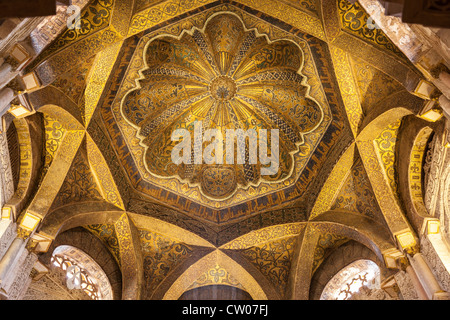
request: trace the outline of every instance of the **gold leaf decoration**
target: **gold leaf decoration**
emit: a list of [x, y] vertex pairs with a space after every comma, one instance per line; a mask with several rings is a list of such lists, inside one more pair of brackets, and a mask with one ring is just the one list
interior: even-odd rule
[[240, 251], [261, 273], [265, 275], [274, 286], [274, 287], [278, 289], [280, 293], [284, 293], [285, 291], [289, 276], [294, 248], [297, 241], [297, 237], [290, 237], [275, 241], [266, 243], [246, 249]]
[[139, 236], [141, 241], [144, 264], [144, 278], [149, 295], [153, 292], [161, 282], [173, 269], [177, 265], [189, 257], [193, 251], [193, 247], [183, 243], [180, 243], [163, 235], [153, 232], [145, 230], [139, 230]]

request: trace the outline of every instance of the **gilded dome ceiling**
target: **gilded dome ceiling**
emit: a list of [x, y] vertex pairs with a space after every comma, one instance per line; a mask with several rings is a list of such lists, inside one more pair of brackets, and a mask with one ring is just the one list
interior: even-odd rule
[[[410, 176], [420, 185], [424, 175], [416, 172], [431, 143], [413, 154], [412, 134], [425, 126], [434, 131], [435, 144], [441, 146], [442, 121], [431, 124], [418, 117], [431, 95], [421, 74], [380, 29], [367, 27], [369, 16], [357, 2], [352, 4], [345, 0], [157, 0], [91, 0], [82, 11], [81, 28], [63, 30], [24, 70], [24, 75], [35, 76], [39, 86], [25, 94], [35, 114], [12, 120], [7, 138], [20, 147], [7, 151], [15, 154], [16, 191], [1, 213], [16, 218], [19, 237], [30, 238], [29, 249], [47, 253], [64, 237], [76, 239], [80, 250], [95, 237], [111, 255], [104, 255], [93, 246], [93, 257], [117, 263], [125, 298], [176, 299], [189, 290], [214, 282], [246, 289], [254, 299], [309, 298], [329, 266], [335, 268], [329, 254], [341, 248], [346, 257], [349, 249], [364, 255], [369, 252], [383, 263], [397, 269], [402, 253], [414, 254], [420, 244], [411, 225], [422, 223], [423, 217], [408, 208]], [[227, 142], [216, 138], [240, 130], [248, 134], [248, 139], [234, 138], [232, 153], [228, 154]], [[268, 159], [277, 160], [276, 172], [267, 175]], [[182, 162], [173, 161], [174, 150], [183, 152]], [[272, 145], [278, 147], [279, 157], [273, 157]], [[257, 144], [256, 163], [250, 160]], [[267, 139], [267, 155], [260, 151]], [[417, 202], [424, 197], [415, 190]], [[242, 141], [246, 151], [239, 152]]]
[[[80, 194], [93, 193], [87, 199], [94, 202], [103, 197], [111, 205], [134, 213], [148, 215], [186, 228], [215, 243], [224, 243], [240, 234], [274, 224], [304, 221], [333, 202], [335, 190], [325, 185], [341, 160], [350, 166], [355, 142], [372, 118], [389, 103], [413, 108], [422, 103], [402, 87], [417, 80], [411, 68], [379, 29], [361, 31], [368, 16], [360, 7], [340, 5], [344, 0], [329, 4], [310, 6], [305, 2], [257, 0], [225, 1], [166, 1], [136, 10], [121, 1], [112, 6], [97, 0], [85, 12], [82, 19], [96, 21], [95, 12], [104, 13], [105, 22], [86, 36], [81, 30], [67, 30], [30, 66], [45, 87], [30, 94], [30, 101], [36, 109], [63, 123], [67, 136], [79, 142], [86, 155], [77, 154], [76, 170], [100, 169], [83, 186], [101, 185], [97, 188], [80, 187]], [[214, 129], [224, 139], [229, 130], [247, 132], [248, 139], [238, 138], [233, 141], [233, 149], [228, 155], [227, 142], [208, 135]], [[181, 129], [189, 138], [181, 163], [172, 160], [173, 153], [185, 141], [179, 135], [173, 140], [173, 134]], [[260, 156], [266, 138], [267, 158], [272, 159], [272, 145], [279, 149], [276, 170], [268, 175], [266, 169], [274, 163]], [[50, 211], [70, 201], [61, 196], [48, 204]], [[63, 185], [61, 194], [68, 196], [76, 183], [70, 181]], [[209, 149], [215, 157], [213, 163], [204, 156]], [[87, 175], [71, 173], [66, 175], [76, 180]], [[86, 128], [87, 139], [80, 135], [80, 128]], [[246, 149], [242, 153], [238, 145], [243, 141]], [[369, 144], [365, 153], [374, 155]], [[256, 162], [250, 161], [256, 148]], [[222, 154], [217, 146], [222, 142]]]
[[[148, 40], [139, 55], [135, 55], [130, 65], [143, 65], [140, 69], [126, 75], [128, 81], [136, 81], [124, 95], [116, 109], [116, 117], [123, 120], [122, 131], [130, 133], [127, 140], [142, 175], [150, 182], [179, 192], [180, 187], [184, 196], [214, 208], [223, 208], [248, 199], [248, 195], [259, 196], [282, 189], [294, 184], [331, 120], [330, 113], [314, 69], [306, 43], [297, 39], [278, 37], [271, 39], [257, 28], [247, 28], [239, 16], [230, 12], [218, 12], [210, 15], [202, 26], [183, 30], [180, 36], [162, 34]], [[206, 149], [211, 142], [203, 140], [202, 145], [194, 143], [209, 129], [218, 129], [223, 137], [227, 136], [227, 130], [255, 131], [277, 129], [280, 135], [275, 141], [270, 134], [267, 140], [269, 150], [273, 143], [277, 145], [279, 152], [277, 171], [270, 175], [261, 175], [261, 169], [268, 166], [268, 162], [262, 163], [260, 157], [256, 163], [249, 162], [251, 149], [250, 140], [246, 140], [245, 161], [227, 161], [229, 155], [224, 154], [223, 159], [212, 163], [194, 161], [195, 148]], [[171, 138], [174, 130], [187, 129], [192, 137], [190, 163], [175, 164], [171, 156], [174, 147], [180, 142]], [[200, 127], [200, 137], [196, 136], [196, 124]], [[317, 100], [310, 94], [312, 85]], [[237, 140], [233, 158], [237, 158]], [[224, 138], [222, 149], [227, 147]]]
[[[64, 221], [58, 209], [80, 204], [83, 209], [71, 209], [77, 214], [82, 210], [96, 211], [98, 205], [103, 211], [120, 210], [165, 221], [191, 231], [214, 244], [221, 245], [248, 232], [274, 225], [307, 221], [316, 218], [331, 208], [336, 198], [342, 207], [357, 209], [374, 217], [376, 210], [366, 210], [364, 203], [373, 203], [366, 183], [355, 193], [365, 195], [366, 202], [351, 206], [354, 196], [351, 190], [337, 197], [340, 188], [353, 163], [359, 158], [371, 182], [385, 189], [375, 192], [376, 199], [386, 199], [380, 210], [395, 216], [399, 211], [383, 184], [378, 181], [379, 167], [371, 166], [376, 156], [371, 138], [379, 135], [369, 125], [391, 105], [410, 110], [421, 108], [423, 100], [409, 93], [412, 83], [419, 83], [419, 78], [405, 57], [393, 50], [388, 38], [379, 30], [363, 31], [368, 15], [357, 5], [343, 5], [346, 0], [305, 7], [306, 2], [258, 0], [224, 1], [199, 0], [193, 1], [169, 0], [137, 10], [127, 1], [116, 1], [112, 6], [101, 0], [95, 0], [83, 12], [83, 20], [92, 20], [93, 24], [81, 24], [91, 30], [65, 30], [26, 70], [36, 74], [42, 86], [27, 96], [38, 113], [44, 113], [49, 129], [45, 168], [49, 170], [42, 182], [39, 194], [27, 210], [45, 216], [46, 211], [54, 215], [53, 221]], [[222, 162], [196, 161], [197, 150], [206, 151], [213, 143], [207, 139], [207, 133], [214, 129], [225, 137], [228, 130], [256, 132], [259, 150], [264, 143], [264, 129], [267, 135], [267, 156], [272, 155], [271, 145], [279, 146], [279, 165], [271, 175], [263, 174], [270, 164], [260, 157], [251, 163], [252, 148], [248, 142], [243, 162], [229, 162], [226, 157], [239, 158], [239, 137], [232, 153], [224, 152]], [[173, 133], [183, 129], [191, 139], [186, 159], [191, 160], [178, 163], [172, 160], [173, 151], [182, 144], [180, 136], [173, 140]], [[395, 232], [405, 230], [403, 219], [394, 218]], [[60, 228], [49, 222], [46, 233], [51, 234]], [[197, 141], [195, 133], [200, 133], [204, 141]]]

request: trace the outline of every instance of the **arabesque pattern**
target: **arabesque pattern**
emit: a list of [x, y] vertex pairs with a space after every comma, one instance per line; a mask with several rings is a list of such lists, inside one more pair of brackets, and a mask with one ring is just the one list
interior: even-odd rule
[[[324, 109], [308, 93], [307, 78], [301, 74], [304, 53], [298, 45], [288, 40], [269, 42], [266, 37], [258, 35], [254, 30], [247, 31], [239, 18], [231, 14], [221, 14], [210, 18], [203, 31], [195, 29], [178, 39], [169, 36], [157, 38], [149, 43], [145, 55], [146, 68], [142, 70], [143, 79], [139, 79], [139, 86], [129, 91], [123, 100], [121, 111], [128, 123], [136, 129], [136, 136], [145, 147], [144, 162], [148, 172], [160, 178], [176, 178], [192, 187], [198, 185], [205, 196], [217, 199], [229, 198], [238, 189], [265, 182], [278, 183], [293, 175], [295, 163], [294, 155], [300, 151], [299, 146], [305, 144], [304, 135], [315, 131], [324, 121]], [[179, 141], [171, 141], [171, 135], [177, 129], [186, 128], [196, 140], [194, 125], [201, 121], [201, 134], [210, 129], [218, 129], [225, 138], [228, 130], [279, 130], [279, 171], [270, 176], [261, 176], [261, 167], [268, 167], [260, 162], [249, 163], [250, 142], [246, 143], [245, 164], [227, 163], [228, 155], [224, 155], [223, 165], [215, 166], [194, 163], [195, 141], [189, 164], [175, 164], [171, 158], [173, 149]], [[204, 150], [208, 143], [201, 142]], [[270, 135], [267, 144], [273, 143]], [[224, 141], [223, 150], [227, 149]]]

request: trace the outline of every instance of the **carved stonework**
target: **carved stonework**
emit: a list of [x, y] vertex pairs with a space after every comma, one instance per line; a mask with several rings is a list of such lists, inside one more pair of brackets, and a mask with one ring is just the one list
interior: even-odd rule
[[390, 297], [388, 293], [382, 289], [370, 289], [366, 287], [362, 287], [359, 291], [353, 294], [348, 300], [397, 300]]
[[37, 256], [34, 254], [30, 254], [25, 250], [20, 262], [18, 265], [18, 270], [14, 280], [11, 286], [8, 291], [8, 300], [21, 300], [23, 297], [31, 281], [30, 273], [34, 265], [37, 260]]
[[450, 185], [449, 187], [450, 179], [450, 154], [448, 153], [444, 156], [442, 168], [439, 173], [440, 174], [439, 181], [439, 188], [437, 194], [437, 200], [435, 217], [439, 218], [441, 226], [440, 229], [442, 235], [448, 243], [450, 240]]
[[426, 191], [430, 181], [430, 178], [431, 168], [433, 164], [433, 156], [435, 152], [436, 148], [437, 150], [438, 148], [436, 145], [437, 136], [435, 135], [434, 135], [431, 141], [428, 145], [426, 151], [424, 155], [424, 161], [422, 171], [423, 169], [423, 187]]
[[16, 236], [16, 224], [12, 223], [8, 220], [1, 220], [0, 223], [0, 258], [3, 257], [3, 256]]
[[[31, 38], [32, 36], [34, 46], [37, 51], [41, 51], [63, 31], [67, 26], [70, 18], [73, 12], [67, 11], [68, 7], [66, 6], [58, 5], [56, 11], [56, 15], [47, 16], [43, 19], [31, 33]], [[88, 1], [84, 0], [72, 0], [71, 4], [79, 7], [80, 9], [84, 7]]]
[[74, 290], [69, 290], [66, 285], [65, 278], [65, 272], [58, 268], [51, 268], [49, 273], [44, 276], [37, 281], [33, 281], [30, 285], [23, 298], [25, 300], [90, 300], [89, 296], [82, 290], [72, 289]]
[[430, 147], [426, 155], [425, 163], [423, 168], [424, 172], [424, 181], [425, 195], [424, 202], [428, 212], [432, 213], [433, 215], [439, 190], [439, 177], [442, 173], [441, 171], [445, 148], [442, 147], [441, 139], [437, 136], [439, 135], [434, 135], [433, 139], [430, 143]]
[[426, 262], [427, 262], [434, 276], [435, 276], [441, 287], [445, 291], [450, 292], [450, 275], [439, 256], [435, 250], [431, 242], [426, 236], [421, 239], [421, 251], [422, 255], [426, 258]]
[[403, 298], [403, 300], [419, 300], [419, 298], [412, 282], [410, 277], [406, 272], [402, 271], [401, 271], [394, 275], [394, 277], [396, 282], [400, 290], [400, 292]]
[[7, 139], [5, 130], [3, 133], [0, 133], [0, 192], [1, 190], [0, 197], [0, 207], [2, 207], [5, 202], [9, 200], [12, 196], [14, 192], [14, 188], [13, 177], [11, 167], [10, 158]]
[[[0, 288], [8, 299], [49, 300], [81, 300], [106, 296], [90, 294], [103, 288], [113, 299], [179, 299], [187, 291], [225, 285], [247, 292], [253, 299], [319, 299], [327, 284], [338, 293], [330, 297], [357, 300], [418, 300], [413, 273], [398, 272], [396, 261], [417, 249], [420, 224], [416, 224], [409, 205], [411, 179], [412, 139], [404, 129], [405, 119], [422, 113], [429, 87], [422, 80], [432, 81], [421, 63], [428, 57], [420, 48], [437, 51], [428, 41], [422, 45], [410, 26], [376, 14], [379, 6], [363, 9], [376, 0], [270, 0], [73, 0], [69, 3], [83, 8], [80, 29], [66, 26], [72, 11], [60, 5], [55, 16], [30, 20], [21, 28], [27, 43], [31, 41], [36, 59], [20, 70], [20, 77], [35, 76], [41, 87], [26, 91], [36, 114], [25, 119], [14, 118], [8, 139], [0, 134], [0, 205], [8, 201], [14, 219], [28, 227], [27, 214], [41, 218], [33, 238], [12, 222], [0, 221], [0, 264], [12, 268], [1, 271]], [[441, 232], [449, 234], [450, 165], [442, 144], [443, 120], [425, 124], [436, 136], [417, 160], [417, 199], [424, 200], [430, 215], [441, 220]], [[209, 143], [206, 129], [216, 129], [226, 137], [227, 130], [249, 130], [248, 149], [245, 137], [232, 140], [231, 160], [211, 157], [222, 154]], [[185, 163], [175, 163], [171, 152], [180, 145], [173, 138], [178, 128], [190, 136]], [[423, 242], [422, 247], [441, 281], [450, 285], [449, 278], [430, 244]], [[268, 176], [261, 151], [265, 144], [279, 148], [269, 155], [278, 159], [278, 172]], [[256, 144], [261, 159], [250, 160]], [[0, 48], [14, 45], [17, 39], [0, 43]], [[245, 151], [241, 160], [238, 142], [243, 142]], [[40, 252], [38, 264], [36, 256], [27, 251]], [[5, 260], [1, 259], [13, 242]], [[424, 147], [430, 136], [424, 135]]]

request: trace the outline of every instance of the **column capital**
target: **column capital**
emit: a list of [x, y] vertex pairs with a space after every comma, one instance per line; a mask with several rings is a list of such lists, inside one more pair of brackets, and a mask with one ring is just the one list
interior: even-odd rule
[[395, 236], [397, 240], [399, 248], [408, 254], [412, 256], [413, 256], [420, 251], [420, 247], [416, 237], [411, 231], [408, 230], [397, 234], [395, 234]]

